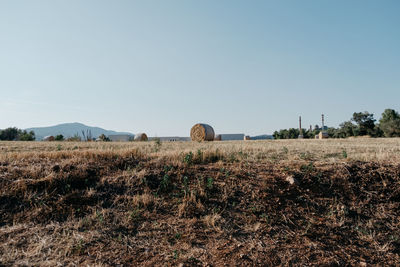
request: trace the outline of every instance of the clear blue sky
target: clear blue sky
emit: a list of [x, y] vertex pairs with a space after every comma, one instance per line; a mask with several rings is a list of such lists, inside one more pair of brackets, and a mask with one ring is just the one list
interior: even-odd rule
[[334, 126], [349, 119], [354, 111], [370, 111], [378, 118], [385, 108], [400, 109], [400, 0], [323, 1], [319, 0], [289, 1], [184, 0], [156, 1], [79, 1], [28, 1], [0, 0], [0, 128], [15, 126], [21, 128], [52, 125], [67, 122], [79, 122], [108, 129], [134, 132], [145, 132], [153, 136], [179, 135], [188, 136], [191, 126], [199, 121], [211, 124], [218, 133], [245, 133], [250, 135], [268, 133], [281, 128], [297, 127], [299, 114], [303, 116], [303, 126], [320, 123], [320, 114], [325, 112], [327, 125]]

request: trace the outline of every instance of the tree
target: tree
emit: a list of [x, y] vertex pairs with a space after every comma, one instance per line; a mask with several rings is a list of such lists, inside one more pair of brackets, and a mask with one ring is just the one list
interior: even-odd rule
[[64, 136], [61, 134], [55, 136], [55, 141], [64, 141]]
[[333, 127], [329, 127], [326, 132], [327, 132], [329, 137], [332, 138], [339, 138], [338, 133], [338, 129], [337, 129]]
[[98, 138], [102, 141], [109, 142], [107, 141], [111, 141], [108, 137], [103, 134], [101, 134]]
[[288, 132], [288, 138], [291, 139], [297, 139], [299, 135], [300, 131], [298, 129], [294, 128], [290, 128]]
[[[291, 128], [289, 129], [282, 129], [278, 132], [279, 131], [275, 131], [273, 134], [274, 139], [297, 139], [300, 133], [299, 129], [295, 128]], [[303, 134], [304, 138], [308, 138], [308, 130], [307, 132], [304, 128], [303, 130]]]
[[18, 138], [18, 140], [23, 141], [34, 141], [35, 139], [35, 133], [33, 131], [27, 132], [25, 129], [24, 131], [20, 131]]
[[9, 127], [9, 128], [2, 130], [0, 134], [0, 140], [13, 141], [17, 140], [18, 136], [18, 128], [14, 127]]
[[339, 125], [340, 127], [338, 130], [337, 137], [342, 138], [344, 138], [352, 136], [356, 136], [357, 132], [357, 126], [355, 125], [350, 121], [346, 121]]
[[364, 111], [366, 112], [357, 112], [353, 113], [353, 116], [352, 121], [353, 121], [357, 124], [358, 128], [354, 135], [356, 136], [360, 135], [361, 136], [368, 135], [375, 136], [375, 121], [377, 121], [373, 118], [373, 114], [368, 113], [370, 112]]
[[382, 130], [385, 137], [399, 137], [400, 135], [400, 117], [399, 113], [392, 109], [387, 109], [382, 113], [382, 117], [379, 122], [379, 126], [381, 130]]
[[11, 141], [19, 141], [17, 140], [24, 141], [31, 141], [35, 140], [35, 135], [33, 131], [27, 132], [26, 130], [22, 130], [15, 127], [10, 127], [6, 129], [0, 131], [0, 140]]

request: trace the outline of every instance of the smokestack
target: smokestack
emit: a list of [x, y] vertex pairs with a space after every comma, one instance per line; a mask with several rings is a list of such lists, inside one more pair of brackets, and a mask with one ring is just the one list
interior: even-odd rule
[[301, 123], [301, 116], [299, 116], [299, 134], [298, 138], [300, 139], [303, 138], [303, 135]]
[[324, 114], [322, 114], [322, 130], [324, 130]]
[[300, 135], [302, 133], [301, 120], [301, 116], [299, 116], [299, 127]]

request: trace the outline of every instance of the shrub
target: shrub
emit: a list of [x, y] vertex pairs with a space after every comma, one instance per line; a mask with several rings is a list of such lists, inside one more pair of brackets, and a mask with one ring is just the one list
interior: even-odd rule
[[102, 134], [97, 138], [102, 141], [107, 142], [111, 141], [109, 137], [108, 137], [103, 134]]
[[194, 153], [191, 152], [187, 153], [184, 157], [183, 162], [188, 165], [191, 165], [193, 162], [193, 154]]
[[162, 145], [160, 138], [155, 138], [154, 141], [154, 148], [155, 152], [158, 152], [160, 149]]
[[64, 141], [64, 136], [61, 134], [57, 135], [56, 134], [55, 140], [58, 141]]

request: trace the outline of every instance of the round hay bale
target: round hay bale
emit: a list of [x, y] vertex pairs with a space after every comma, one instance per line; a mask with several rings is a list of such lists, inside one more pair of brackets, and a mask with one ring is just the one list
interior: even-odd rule
[[197, 142], [206, 141], [213, 141], [214, 139], [215, 134], [214, 130], [211, 126], [206, 124], [198, 123], [191, 128], [190, 136], [192, 141], [199, 141]]
[[53, 136], [47, 136], [43, 138], [43, 141], [55, 141], [55, 137]]
[[135, 135], [134, 140], [135, 141], [148, 141], [148, 138], [146, 134], [144, 133], [139, 133]]
[[214, 141], [222, 141], [222, 137], [219, 133], [218, 135], [215, 135]]

